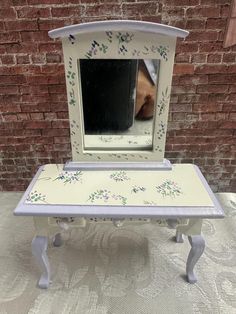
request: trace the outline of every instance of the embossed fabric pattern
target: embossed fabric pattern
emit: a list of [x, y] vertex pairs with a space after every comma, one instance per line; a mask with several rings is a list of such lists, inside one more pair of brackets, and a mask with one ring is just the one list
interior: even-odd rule
[[84, 228], [70, 229], [62, 234], [64, 243], [61, 247], [53, 247], [51, 240], [48, 250], [48, 254], [52, 270], [52, 283], [48, 290], [43, 290], [36, 287], [40, 272], [31, 253], [31, 244], [34, 234], [34, 229], [32, 217], [13, 217], [13, 210], [22, 194], [13, 192], [1, 192], [0, 197], [0, 245], [1, 249], [0, 266], [0, 314], [106, 314], [186, 314], [231, 314], [236, 313], [236, 194], [228, 193], [221, 193], [217, 195], [225, 210], [226, 218], [217, 220], [205, 220], [203, 226], [203, 235], [206, 241], [206, 250], [194, 269], [199, 280], [194, 286], [185, 281], [185, 268], [190, 246], [186, 238], [183, 244], [174, 242], [175, 231], [167, 228], [161, 228], [153, 223], [139, 223], [125, 224], [119, 228], [108, 222], [102, 224], [93, 222]]

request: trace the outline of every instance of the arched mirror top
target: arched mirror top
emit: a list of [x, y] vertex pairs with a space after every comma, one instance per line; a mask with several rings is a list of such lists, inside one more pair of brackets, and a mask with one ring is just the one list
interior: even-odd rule
[[88, 33], [93, 33], [105, 31], [109, 30], [110, 31], [124, 31], [144, 32], [148, 33], [164, 35], [168, 36], [175, 37], [185, 38], [189, 33], [188, 31], [184, 30], [174, 27], [157, 23], [141, 21], [129, 20], [111, 20], [107, 21], [102, 21], [85, 23], [67, 26], [53, 30], [48, 33], [51, 38], [60, 38], [67, 37], [70, 35], [74, 35]]

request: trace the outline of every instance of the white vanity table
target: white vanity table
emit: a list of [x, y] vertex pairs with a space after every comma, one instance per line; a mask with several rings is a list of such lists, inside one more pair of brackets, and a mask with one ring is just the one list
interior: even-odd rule
[[[118, 228], [124, 221], [142, 220], [151, 221], [159, 225], [176, 229], [176, 242], [183, 242], [182, 234], [188, 236], [191, 246], [186, 269], [188, 281], [192, 283], [197, 282], [193, 269], [204, 250], [204, 240], [201, 234], [202, 221], [206, 218], [214, 219], [224, 217], [223, 211], [199, 169], [192, 164], [178, 164], [172, 165], [164, 157], [169, 104], [176, 38], [187, 36], [188, 32], [168, 26], [153, 23], [133, 21], [103, 21], [70, 26], [48, 32], [50, 37], [62, 39], [67, 83], [67, 91], [71, 134], [72, 160], [64, 165], [49, 164], [41, 166], [14, 212], [17, 215], [33, 216], [35, 224], [36, 233], [32, 243], [32, 251], [40, 266], [42, 273], [38, 287], [48, 288], [50, 281], [50, 269], [47, 253], [48, 238], [53, 235], [56, 247], [61, 244], [60, 232], [62, 226], [83, 227], [88, 223], [96, 223], [113, 222]], [[148, 63], [152, 63], [156, 83], [151, 81], [152, 72], [144, 67]], [[144, 92], [142, 108], [138, 99]]]

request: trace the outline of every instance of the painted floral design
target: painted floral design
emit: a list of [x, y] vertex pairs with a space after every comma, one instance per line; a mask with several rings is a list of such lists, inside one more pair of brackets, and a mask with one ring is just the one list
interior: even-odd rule
[[167, 56], [169, 51], [168, 47], [167, 47], [160, 45], [157, 49], [157, 50], [159, 53], [161, 57], [163, 57], [164, 60], [168, 61], [168, 57]]
[[134, 56], [135, 56], [139, 57], [141, 53], [141, 55], [148, 56], [150, 54], [157, 54], [163, 59], [166, 61], [168, 61], [168, 56], [169, 48], [165, 46], [159, 45], [160, 46], [155, 46], [153, 45], [149, 46], [149, 47], [145, 45], [142, 50], [133, 49], [132, 54]]
[[108, 202], [109, 200], [113, 200], [121, 202], [122, 205], [126, 205], [127, 201], [127, 198], [122, 196], [122, 195], [112, 193], [111, 191], [104, 189], [100, 189], [90, 194], [89, 197], [88, 201], [92, 202], [92, 203], [96, 201], [97, 200], [103, 200], [104, 202]]
[[45, 202], [46, 196], [47, 195], [42, 195], [44, 194], [40, 193], [36, 190], [33, 190], [35, 191], [30, 192], [26, 200], [28, 202], [32, 203], [36, 203], [40, 201], [41, 202]]
[[105, 32], [107, 36], [107, 40], [111, 43], [112, 43], [113, 37], [113, 32], [109, 31], [108, 31], [106, 32]]
[[157, 203], [153, 202], [155, 201], [150, 201], [144, 200], [143, 203], [145, 205], [153, 206], [157, 206]]
[[123, 139], [123, 136], [115, 136], [117, 137], [111, 136], [100, 136], [99, 139], [101, 142], [107, 143]]
[[116, 182], [121, 181], [126, 181], [131, 179], [127, 176], [127, 175], [125, 171], [119, 171], [112, 173], [110, 176], [110, 178], [116, 181]]
[[69, 104], [73, 106], [75, 106], [76, 102], [75, 97], [75, 93], [73, 87], [69, 93], [70, 98], [69, 99]]
[[179, 195], [184, 193], [182, 191], [181, 189], [176, 182], [170, 180], [166, 180], [160, 185], [156, 187], [158, 193], [159, 193], [164, 197], [169, 197], [173, 198], [177, 196], [181, 196]]
[[76, 134], [76, 130], [79, 130], [79, 126], [77, 122], [74, 120], [72, 120], [71, 124], [70, 122], [71, 135], [75, 135]]
[[80, 154], [80, 145], [77, 141], [73, 141], [72, 146], [75, 150], [77, 154]]
[[69, 38], [70, 43], [73, 45], [75, 42], [75, 37], [73, 35], [69, 35], [68, 40]]
[[157, 136], [159, 140], [160, 139], [164, 136], [165, 132], [165, 124], [161, 121], [159, 125], [160, 128], [159, 129], [157, 132]]
[[107, 52], [108, 46], [103, 43], [99, 43], [95, 40], [93, 40], [90, 47], [88, 51], [85, 55], [85, 57], [89, 59], [96, 55], [99, 51], [104, 53], [105, 54]]
[[118, 35], [117, 33], [116, 37], [118, 40], [118, 53], [121, 54], [125, 55], [126, 53], [127, 52], [128, 52], [127, 48], [125, 44], [126, 44], [132, 41], [132, 40], [134, 36], [134, 34], [131, 34], [127, 32], [125, 33], [118, 32]]
[[72, 86], [76, 85], [75, 84], [74, 80], [75, 78], [75, 72], [73, 72], [69, 70], [68, 72], [67, 70], [67, 77], [69, 80], [69, 84]]
[[159, 104], [157, 106], [159, 110], [159, 116], [164, 113], [165, 110], [169, 102], [170, 95], [169, 95], [168, 91], [168, 87], [166, 87], [165, 91], [162, 91], [161, 95], [161, 99]]
[[67, 183], [71, 184], [73, 181], [73, 183], [77, 182], [81, 182], [81, 178], [83, 174], [82, 171], [64, 171], [60, 173], [58, 177], [56, 177], [53, 181], [59, 180], [60, 181], [64, 181], [62, 182], [66, 185]]
[[145, 192], [146, 190], [146, 188], [142, 186], [133, 186], [131, 191], [132, 193]]

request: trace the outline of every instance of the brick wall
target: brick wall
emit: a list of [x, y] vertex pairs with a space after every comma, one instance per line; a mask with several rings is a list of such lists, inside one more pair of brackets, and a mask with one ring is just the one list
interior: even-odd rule
[[215, 191], [236, 191], [235, 171], [236, 99], [236, 47], [223, 49], [223, 38], [230, 6], [230, 0], [178, 0], [144, 1], [135, 0], [119, 1], [72, 0], [68, 1], [52, 0], [3, 0], [0, 6], [0, 169], [0, 190], [24, 190], [28, 184], [39, 165], [46, 163], [64, 162], [71, 158], [63, 62], [60, 42], [51, 40], [47, 34], [48, 30], [74, 23], [106, 19], [138, 19], [163, 23], [189, 30], [190, 34], [186, 40], [178, 40], [169, 121], [169, 128], [166, 147], [167, 151], [166, 156], [173, 162], [188, 162], [198, 164]]

